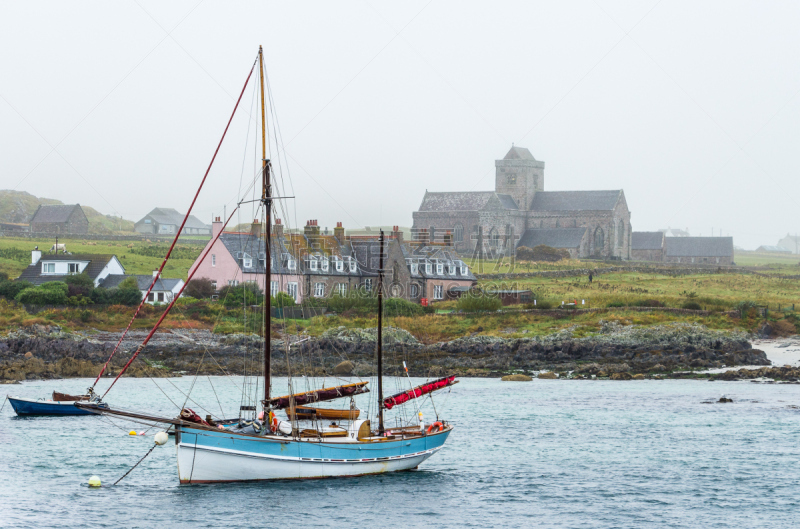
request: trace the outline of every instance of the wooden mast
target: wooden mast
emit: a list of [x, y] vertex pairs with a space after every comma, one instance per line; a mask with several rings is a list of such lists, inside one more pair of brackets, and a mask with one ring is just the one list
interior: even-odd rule
[[383, 373], [382, 336], [382, 312], [383, 290], [384, 247], [384, 232], [380, 229], [380, 247], [377, 292], [378, 300], [378, 325], [377, 340], [378, 402], [379, 435], [383, 436], [385, 432], [384, 423], [384, 414], [383, 391], [382, 381]]
[[270, 162], [267, 158], [266, 147], [265, 86], [264, 81], [263, 48], [259, 45], [259, 62], [262, 134], [262, 195], [261, 199], [265, 212], [264, 234], [265, 246], [265, 298], [263, 315], [264, 341], [264, 407], [266, 408], [270, 398], [271, 374], [270, 354], [271, 350], [271, 331], [270, 327], [271, 315], [271, 207]]

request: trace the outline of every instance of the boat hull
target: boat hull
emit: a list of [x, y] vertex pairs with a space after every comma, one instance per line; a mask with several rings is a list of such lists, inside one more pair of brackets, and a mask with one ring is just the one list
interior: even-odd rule
[[228, 482], [293, 479], [307, 479], [366, 475], [414, 469], [439, 450], [443, 445], [452, 429], [426, 436], [407, 439], [373, 442], [330, 442], [315, 440], [300, 440], [285, 438], [244, 436], [223, 432], [214, 432], [182, 426], [176, 439], [178, 460], [178, 473], [181, 484], [219, 483]]
[[64, 416], [87, 415], [96, 415], [92, 411], [81, 409], [75, 406], [73, 401], [61, 402], [63, 401], [38, 400], [8, 396], [8, 400], [18, 416]]

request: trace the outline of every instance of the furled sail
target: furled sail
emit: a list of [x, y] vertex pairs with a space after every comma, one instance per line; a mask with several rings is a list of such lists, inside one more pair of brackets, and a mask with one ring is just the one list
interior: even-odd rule
[[410, 400], [424, 395], [445, 387], [453, 385], [458, 382], [455, 379], [457, 375], [451, 375], [416, 387], [384, 399], [383, 403], [386, 409], [390, 409], [396, 405], [404, 403]]
[[292, 397], [294, 400], [294, 404], [300, 406], [318, 402], [333, 400], [338, 398], [347, 397], [369, 392], [366, 386], [369, 382], [367, 381], [320, 389], [297, 394], [271, 398], [267, 404], [276, 409], [281, 409], [290, 407]]

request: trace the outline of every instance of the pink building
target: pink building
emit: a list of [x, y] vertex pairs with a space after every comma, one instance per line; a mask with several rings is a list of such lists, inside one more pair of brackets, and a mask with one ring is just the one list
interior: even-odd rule
[[[196, 269], [195, 279], [208, 278], [217, 290], [227, 285], [237, 285], [244, 282], [255, 282], [261, 290], [265, 291], [265, 278], [266, 246], [261, 233], [261, 225], [256, 219], [250, 233], [234, 232], [224, 232], [213, 244], [205, 260], [201, 262], [199, 258], [191, 267], [189, 273]], [[296, 303], [301, 303], [303, 298], [303, 277], [297, 260], [286, 247], [283, 236], [272, 237], [271, 262], [271, 296], [281, 291], [294, 297]], [[210, 245], [222, 228], [223, 223], [217, 216], [212, 224], [212, 239], [206, 247]]]

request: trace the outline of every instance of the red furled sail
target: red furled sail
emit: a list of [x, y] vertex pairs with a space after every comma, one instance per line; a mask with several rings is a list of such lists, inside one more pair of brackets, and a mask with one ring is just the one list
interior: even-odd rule
[[455, 379], [457, 375], [451, 375], [416, 387], [410, 390], [385, 398], [383, 402], [386, 409], [390, 409], [396, 405], [404, 403], [410, 400], [457, 383]]
[[322, 402], [369, 392], [369, 390], [365, 387], [368, 382], [361, 382], [316, 390], [297, 394], [271, 398], [268, 404], [276, 409], [281, 409], [290, 407], [292, 398], [296, 406], [300, 406], [310, 404], [316, 402]]

